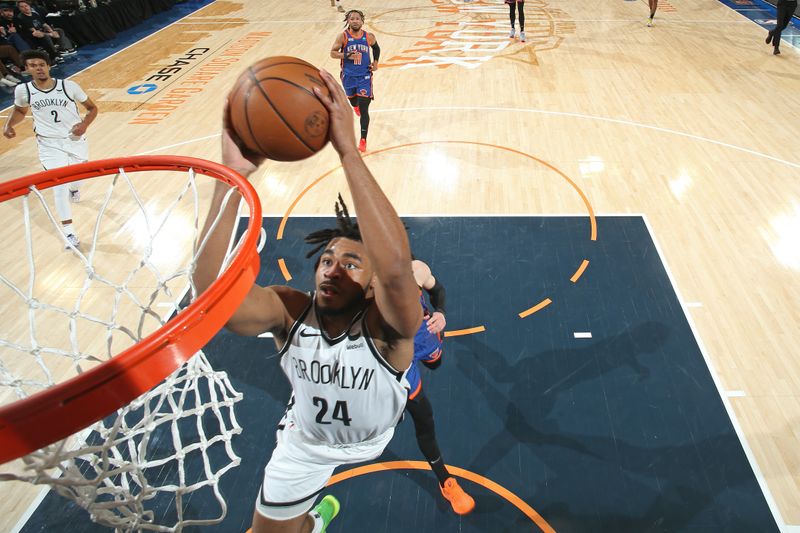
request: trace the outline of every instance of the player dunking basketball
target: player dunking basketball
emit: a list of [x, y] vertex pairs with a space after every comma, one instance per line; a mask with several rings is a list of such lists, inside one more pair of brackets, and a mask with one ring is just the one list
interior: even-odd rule
[[[341, 80], [347, 96], [356, 114], [360, 116], [361, 136], [358, 147], [361, 152], [366, 152], [367, 136], [370, 121], [369, 112], [369, 105], [374, 97], [372, 83], [373, 73], [378, 67], [380, 51], [375, 35], [363, 30], [364, 14], [357, 10], [351, 10], [346, 13], [345, 18], [346, 27], [345, 31], [338, 35], [331, 49], [330, 56], [341, 61]], [[372, 49], [372, 58], [369, 54]]]
[[[342, 89], [328, 72], [319, 72], [331, 95], [313, 89], [330, 113], [329, 140], [338, 153], [358, 214], [359, 225], [352, 221], [341, 199], [337, 204], [337, 227], [311, 233], [305, 240], [316, 246], [309, 257], [322, 250], [315, 267], [315, 291], [310, 294], [285, 286], [253, 287], [225, 327], [239, 334], [254, 336], [271, 331], [281, 356], [281, 364], [294, 392], [277, 432], [277, 445], [266, 467], [253, 518], [253, 533], [323, 533], [340, 507], [330, 494], [309, 512], [337, 466], [374, 459], [383, 452], [406, 405], [408, 386], [405, 376], [413, 358], [414, 338], [422, 317], [418, 288], [413, 275], [408, 240], [403, 224], [356, 149], [350, 106]], [[229, 186], [221, 182], [216, 187], [201, 241], [208, 235], [208, 240], [198, 260], [193, 280], [200, 291], [208, 287], [216, 277], [227, 250], [229, 238], [237, 219], [237, 201], [223, 202]], [[222, 134], [223, 163], [245, 176], [252, 175], [264, 158], [245, 151], [226, 121]]]

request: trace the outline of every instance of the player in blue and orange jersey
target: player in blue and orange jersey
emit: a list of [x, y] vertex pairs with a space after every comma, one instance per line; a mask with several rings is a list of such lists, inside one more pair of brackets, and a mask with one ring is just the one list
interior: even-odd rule
[[358, 147], [361, 152], [366, 152], [366, 142], [370, 119], [369, 114], [369, 105], [374, 97], [372, 83], [373, 73], [378, 67], [380, 51], [375, 35], [362, 29], [364, 21], [364, 14], [357, 10], [351, 10], [346, 13], [345, 18], [346, 27], [345, 31], [338, 35], [331, 49], [330, 56], [341, 61], [341, 78], [343, 86], [356, 115], [360, 116], [361, 136]]
[[[448, 472], [436, 439], [435, 428], [431, 403], [424, 393], [418, 363], [422, 363], [429, 368], [434, 369], [440, 366], [442, 354], [442, 333], [446, 324], [444, 311], [445, 299], [445, 290], [441, 283], [433, 276], [430, 267], [419, 259], [413, 259], [412, 264], [415, 279], [421, 290], [420, 298], [423, 309], [423, 320], [414, 340], [414, 357], [406, 375], [410, 388], [405, 410], [410, 414], [415, 426], [416, 438], [420, 449], [438, 479], [443, 496], [448, 500], [456, 513], [462, 515], [471, 512], [474, 508], [475, 502]], [[428, 309], [422, 289], [428, 293], [433, 311]]]

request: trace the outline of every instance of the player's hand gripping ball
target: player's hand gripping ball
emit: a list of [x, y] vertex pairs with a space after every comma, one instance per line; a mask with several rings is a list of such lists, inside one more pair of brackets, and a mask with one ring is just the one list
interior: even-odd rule
[[311, 89], [316, 85], [325, 95], [329, 94], [327, 87], [319, 75], [319, 69], [299, 58], [284, 56], [276, 56], [263, 59], [250, 66], [239, 77], [229, 95], [229, 118], [231, 126], [246, 148], [269, 159], [280, 161], [296, 161], [309, 157], [322, 149], [328, 142], [329, 115], [327, 110]]

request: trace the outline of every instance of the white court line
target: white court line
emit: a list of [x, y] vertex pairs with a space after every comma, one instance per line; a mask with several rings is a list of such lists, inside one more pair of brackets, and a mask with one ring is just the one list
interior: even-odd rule
[[685, 137], [729, 148], [764, 158], [787, 165], [791, 167], [800, 169], [800, 163], [796, 163], [765, 154], [754, 150], [701, 136], [662, 127], [645, 124], [623, 119], [618, 119], [572, 112], [556, 111], [528, 108], [493, 107], [471, 106], [429, 106], [421, 107], [370, 110], [371, 114], [382, 113], [428, 111], [494, 111], [551, 115], [587, 119], [636, 127]]
[[217, 137], [221, 135], [220, 133], [210, 135], [194, 139], [173, 144], [150, 150], [136, 154], [137, 155], [146, 155], [176, 147], [184, 145]]
[[[402, 113], [420, 111], [489, 111], [540, 114], [592, 120], [635, 127], [675, 135], [713, 144], [777, 162], [800, 170], [800, 163], [792, 162], [744, 147], [680, 131], [627, 120], [579, 113], [527, 108], [468, 106], [428, 106], [426, 107], [418, 107], [379, 109], [370, 110], [372, 114], [393, 113]], [[221, 134], [215, 134], [193, 139], [145, 152], [143, 154], [153, 153], [168, 148], [190, 144], [197, 141], [206, 140]], [[434, 141], [423, 142], [416, 146], [423, 146], [427, 144], [438, 144]]]
[[590, 332], [574, 332], [573, 334], [575, 339], [591, 339], [592, 337], [592, 333]]
[[772, 495], [763, 473], [747, 440], [728, 398], [728, 392], [723, 389], [721, 381], [709, 356], [691, 315], [687, 310], [674, 277], [668, 264], [646, 215], [642, 217], [672, 286], [681, 304], [686, 318], [713, 380], [734, 429], [772, 514], [780, 530], [785, 533], [789, 531], [775, 499]]
[[36, 510], [50, 490], [48, 486], [44, 486], [38, 494], [33, 500], [25, 512], [20, 518], [15, 526], [9, 533], [19, 533]]

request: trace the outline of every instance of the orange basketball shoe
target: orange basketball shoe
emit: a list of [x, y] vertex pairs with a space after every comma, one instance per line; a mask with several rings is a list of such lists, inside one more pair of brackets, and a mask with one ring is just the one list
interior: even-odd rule
[[357, 107], [353, 107], [354, 112], [356, 116], [360, 117], [361, 116], [360, 107], [356, 106]]
[[365, 153], [367, 149], [366, 140], [365, 138], [361, 138], [358, 145], [358, 150], [363, 153], [364, 151]]
[[470, 496], [460, 487], [455, 478], [450, 477], [445, 480], [444, 486], [439, 486], [444, 497], [450, 502], [454, 512], [460, 515], [464, 515], [469, 513], [474, 509], [475, 505], [474, 499]]

